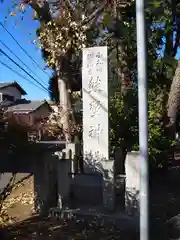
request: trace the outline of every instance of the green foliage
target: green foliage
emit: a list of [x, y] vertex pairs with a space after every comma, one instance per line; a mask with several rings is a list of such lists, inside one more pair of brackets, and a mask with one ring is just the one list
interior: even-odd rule
[[[120, 96], [110, 97], [110, 137], [112, 147], [113, 146], [120, 146], [125, 147], [128, 151], [130, 150], [139, 151], [139, 142], [138, 138], [139, 134], [138, 129], [138, 110], [137, 91], [131, 89], [125, 99]], [[165, 123], [166, 113], [166, 109], [165, 105], [167, 97], [167, 89], [154, 88], [156, 89], [150, 89], [148, 95], [149, 104], [148, 109], [148, 119], [149, 137], [148, 141], [149, 153], [149, 158], [150, 168], [163, 168], [167, 163], [167, 158], [170, 151], [172, 147], [175, 143], [172, 139], [170, 139], [167, 133]]]
[[174, 142], [174, 141], [170, 139], [167, 133], [166, 127], [165, 125], [166, 111], [166, 107], [165, 105], [167, 97], [167, 90], [165, 89], [155, 88], [157, 89], [150, 89], [148, 94], [149, 102], [148, 100], [149, 105], [148, 112], [148, 121], [149, 137], [148, 141], [149, 147], [149, 156], [150, 166], [154, 168], [162, 168], [166, 165], [168, 160], [167, 158], [172, 146], [173, 146]]
[[137, 101], [137, 97], [135, 93], [131, 90], [132, 91], [129, 91], [127, 95], [123, 98], [119, 95], [110, 98], [110, 112], [109, 116], [110, 120], [110, 137], [111, 145], [114, 146], [121, 146], [121, 145], [125, 146], [127, 150], [132, 150], [133, 146], [137, 145], [138, 141], [138, 116]]
[[[109, 79], [111, 84], [110, 93], [110, 125], [111, 129], [110, 133], [111, 145], [114, 146], [120, 145], [128, 149], [138, 150], [138, 117], [137, 84], [136, 41], [136, 26], [135, 1], [124, 1], [122, 8], [115, 0], [114, 3], [108, 5], [85, 25], [88, 27], [83, 29], [83, 35], [86, 40], [86, 46], [103, 45], [108, 45], [109, 51]], [[166, 132], [166, 106], [171, 83], [175, 68], [176, 62], [174, 58], [176, 55], [180, 38], [180, 5], [175, 1], [160, 1], [148, 1], [146, 9], [146, 16], [148, 44], [148, 80], [149, 90], [148, 94], [149, 98], [148, 122], [149, 126], [149, 159], [152, 166], [161, 167], [166, 163], [167, 157], [167, 152], [171, 147], [174, 142], [169, 139]], [[55, 67], [55, 59], [62, 57], [61, 51], [64, 49], [64, 42], [69, 44], [63, 54], [63, 60], [60, 71], [63, 79], [67, 80], [68, 86], [72, 89], [73, 83], [76, 87], [74, 89], [81, 89], [81, 59], [79, 38], [76, 39], [74, 34], [79, 33], [83, 15], [87, 17], [95, 12], [96, 8], [104, 1], [76, 1], [72, 12], [71, 6], [65, 7], [66, 10], [64, 19], [59, 13], [57, 18], [58, 22], [54, 23], [57, 27], [52, 34], [52, 24], [42, 24], [42, 19], [40, 19], [42, 29], [41, 38], [41, 43], [44, 47], [44, 57], [47, 62], [49, 58], [53, 59], [51, 64], [52, 68]], [[58, 101], [58, 90], [55, 74], [50, 81], [51, 98]], [[122, 87], [124, 81], [123, 77], [128, 72], [128, 77], [132, 82], [132, 88], [123, 92]], [[75, 24], [79, 31], [74, 31], [73, 34], [69, 31], [71, 23]], [[69, 40], [61, 38], [62, 30], [64, 26]], [[78, 45], [75, 52], [72, 44], [75, 40]], [[59, 42], [58, 38], [63, 40]], [[43, 16], [42, 12], [38, 12]]]

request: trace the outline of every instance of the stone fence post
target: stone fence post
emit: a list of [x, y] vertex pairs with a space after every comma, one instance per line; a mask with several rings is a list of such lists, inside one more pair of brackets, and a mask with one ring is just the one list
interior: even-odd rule
[[55, 154], [59, 156], [58, 167], [58, 208], [61, 209], [68, 207], [69, 201], [70, 190], [71, 180], [73, 174], [76, 170], [77, 152], [77, 144], [73, 143], [68, 143], [67, 142], [66, 147], [62, 152], [58, 152]]
[[128, 152], [125, 161], [125, 165], [126, 179], [125, 194], [125, 198], [126, 212], [130, 215], [138, 216], [139, 214], [139, 207], [140, 182], [140, 153], [138, 152]]
[[103, 195], [103, 206], [106, 211], [110, 212], [114, 211], [115, 207], [115, 191], [114, 166], [114, 160], [105, 160], [107, 161], [103, 161], [103, 181], [102, 187]]
[[56, 192], [57, 172], [57, 158], [55, 155], [54, 157], [52, 153], [45, 153], [47, 154], [42, 154], [42, 156], [38, 157], [37, 158], [34, 164], [34, 191], [35, 195], [34, 204], [34, 210], [38, 213], [43, 215], [48, 213], [49, 209], [49, 208], [54, 207], [52, 206], [56, 204]]

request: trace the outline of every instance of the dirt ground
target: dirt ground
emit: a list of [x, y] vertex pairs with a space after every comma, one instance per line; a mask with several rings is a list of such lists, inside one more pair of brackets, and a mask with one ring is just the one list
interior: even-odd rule
[[34, 198], [33, 191], [33, 178], [31, 175], [31, 177], [21, 183], [21, 186], [17, 187], [10, 195], [5, 202], [5, 204], [4, 205], [7, 210], [8, 215], [11, 217], [13, 223], [14, 222], [19, 222], [24, 220], [28, 218], [32, 215], [33, 211], [33, 196]]
[[31, 240], [29, 239], [38, 240], [51, 240], [49, 239], [56, 240], [78, 240], [91, 239], [108, 240], [112, 239], [129, 240], [138, 240], [139, 238], [138, 236], [130, 231], [128, 232], [121, 232], [115, 229], [111, 228], [106, 228], [100, 227], [95, 224], [81, 221], [73, 220], [67, 222], [57, 221], [58, 220], [48, 218], [43, 220], [38, 217], [34, 217], [18, 224], [12, 228], [8, 228], [8, 232], [4, 234], [5, 238], [10, 240], [14, 239], [23, 240]]
[[80, 221], [76, 219], [65, 221], [55, 219], [51, 218], [44, 218], [37, 216], [33, 215], [33, 179], [31, 176], [29, 179], [25, 180], [21, 186], [13, 191], [5, 203], [5, 208], [7, 208], [8, 214], [11, 218], [7, 227], [3, 228], [5, 229], [0, 232], [0, 239], [19, 240], [62, 240], [98, 239], [102, 239], [104, 240], [113, 239], [134, 240], [139, 239], [137, 234], [131, 232], [131, 231], [121, 232], [116, 229], [112, 227], [107, 228], [97, 226], [96, 223], [84, 221]]
[[[11, 219], [9, 226], [0, 231], [0, 239], [19, 240], [67, 240], [94, 239], [106, 240], [110, 239], [131, 240], [139, 239], [139, 235], [131, 232], [133, 231], [120, 232], [112, 226], [108, 228], [96, 226], [97, 223], [74, 220], [62, 221], [51, 218], [41, 218], [33, 214], [33, 178], [31, 177], [23, 182], [22, 186], [16, 189], [7, 200], [5, 204], [8, 209], [7, 211]], [[154, 180], [152, 185], [150, 188], [150, 227], [151, 235], [150, 239], [154, 240], [159, 239], [166, 240], [166, 234], [162, 236], [164, 229], [164, 224], [167, 219], [180, 213], [180, 190], [177, 183], [180, 181], [180, 168], [176, 169], [172, 169], [165, 177], [160, 176]]]

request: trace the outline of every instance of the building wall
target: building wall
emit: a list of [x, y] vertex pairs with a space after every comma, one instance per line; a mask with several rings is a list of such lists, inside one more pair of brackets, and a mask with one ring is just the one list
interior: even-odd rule
[[47, 118], [50, 114], [50, 110], [48, 106], [46, 105], [47, 104], [43, 105], [35, 111], [31, 113], [32, 119], [33, 119], [32, 121], [34, 122], [39, 119], [43, 118]]
[[20, 112], [16, 114], [13, 114], [13, 118], [11, 119], [11, 112], [9, 113], [9, 117], [11, 120], [9, 122], [9, 123], [14, 125], [15, 123], [15, 122], [25, 127], [34, 127], [36, 128], [38, 124], [38, 119], [40, 122], [40, 120], [49, 116], [50, 112], [50, 110], [47, 105], [43, 105], [35, 111], [33, 112], [28, 113], [27, 111], [26, 113], [24, 112], [20, 113]]
[[9, 95], [14, 96], [14, 100], [21, 99], [21, 95], [22, 97], [21, 93], [16, 87], [8, 86], [8, 87], [1, 89], [0, 90], [1, 95], [2, 93], [5, 94]]

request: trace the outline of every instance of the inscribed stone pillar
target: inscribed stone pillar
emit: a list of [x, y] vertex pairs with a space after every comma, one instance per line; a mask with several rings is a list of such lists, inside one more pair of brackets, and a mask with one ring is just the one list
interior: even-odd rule
[[139, 204], [140, 184], [140, 153], [138, 152], [128, 152], [125, 161], [126, 183], [125, 192], [125, 200], [126, 210], [129, 215], [139, 215]]
[[108, 98], [108, 66], [107, 47], [106, 46], [102, 47], [98, 47], [88, 48], [83, 49], [82, 81], [83, 101], [83, 143], [84, 167], [84, 171], [96, 174], [101, 174], [103, 177], [102, 192], [103, 190], [103, 201], [104, 207], [112, 209], [112, 204], [114, 201], [114, 191], [112, 186], [114, 181], [112, 171], [113, 173], [113, 161], [109, 161], [109, 129]]

